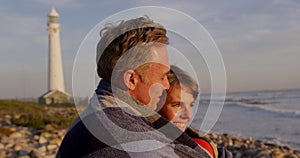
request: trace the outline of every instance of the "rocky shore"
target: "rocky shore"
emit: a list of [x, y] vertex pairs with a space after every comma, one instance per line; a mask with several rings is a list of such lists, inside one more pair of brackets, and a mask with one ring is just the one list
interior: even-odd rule
[[232, 137], [231, 135], [227, 134], [217, 134], [214, 133], [206, 135], [212, 140], [219, 145], [224, 146], [226, 146], [227, 149], [231, 151], [234, 157], [235, 158], [300, 158], [300, 150], [294, 150], [286, 146], [282, 146], [269, 143], [263, 142], [259, 140], [255, 140], [252, 138], [242, 138]]
[[[44, 132], [38, 131], [31, 128], [16, 126], [4, 127], [1, 129], [6, 129], [9, 134], [5, 135], [1, 135], [0, 152], [0, 158], [12, 157], [25, 158], [45, 158], [49, 157], [50, 158], [55, 157], [55, 155], [61, 142], [66, 130], [55, 130], [51, 132], [50, 131]], [[52, 128], [51, 126], [47, 128]]]
[[[66, 131], [66, 129], [57, 129], [50, 124], [45, 126], [44, 129], [38, 130], [28, 127], [18, 126], [12, 123], [12, 120], [17, 116], [8, 114], [0, 117], [0, 158], [10, 157], [29, 158], [34, 158], [55, 157], [55, 155]], [[300, 158], [300, 150], [293, 150], [286, 146], [280, 146], [263, 142], [258, 140], [255, 140], [251, 138], [237, 138], [227, 134], [216, 134], [215, 133], [207, 135], [219, 145], [226, 146], [233, 154], [235, 158]]]
[[[0, 116], [0, 158], [12, 158], [16, 157], [21, 158], [47, 158], [47, 157], [51, 158], [55, 157], [55, 155], [62, 140], [66, 132], [66, 129], [57, 129], [56, 125], [50, 124], [44, 126], [44, 128], [38, 130], [38, 129], [30, 127], [18, 126], [14, 124], [15, 120], [20, 120], [20, 114], [11, 115], [7, 114]], [[69, 111], [76, 111], [76, 108], [47, 108], [48, 113], [55, 113], [62, 112], [66, 114], [71, 112]]]

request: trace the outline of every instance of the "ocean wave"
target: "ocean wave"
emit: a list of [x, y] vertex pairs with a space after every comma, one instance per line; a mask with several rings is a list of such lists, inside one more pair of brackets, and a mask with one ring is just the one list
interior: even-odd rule
[[226, 101], [225, 104], [233, 104], [245, 107], [251, 108], [255, 108], [263, 110], [270, 112], [278, 113], [280, 114], [284, 114], [286, 116], [296, 117], [300, 117], [300, 110], [288, 109], [281, 109], [273, 107], [272, 106], [271, 104], [262, 102], [254, 101], [249, 102], [245, 102], [245, 100], [242, 100], [238, 101]]

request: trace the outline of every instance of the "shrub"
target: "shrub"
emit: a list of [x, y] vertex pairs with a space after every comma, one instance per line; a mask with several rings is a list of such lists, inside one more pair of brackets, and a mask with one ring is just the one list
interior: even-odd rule
[[[17, 125], [20, 126], [31, 127], [37, 129], [44, 129], [46, 125], [50, 124], [57, 128], [61, 129], [63, 128], [67, 128], [77, 116], [78, 115], [76, 111], [75, 109], [74, 111], [74, 104], [64, 104], [48, 106], [40, 105], [34, 103], [30, 103], [13, 100], [0, 100], [0, 117], [5, 117], [5, 115], [11, 115], [12, 117], [12, 123]], [[18, 115], [18, 117], [14, 116]]]

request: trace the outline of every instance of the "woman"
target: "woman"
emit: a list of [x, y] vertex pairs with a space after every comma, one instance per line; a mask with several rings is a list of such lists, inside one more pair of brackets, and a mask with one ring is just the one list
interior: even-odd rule
[[[216, 158], [218, 157], [218, 150], [215, 144], [209, 139], [204, 137], [200, 137], [198, 132], [188, 127], [188, 125], [192, 119], [193, 113], [193, 109], [192, 107], [198, 95], [198, 86], [197, 82], [184, 71], [176, 66], [172, 65], [171, 70], [168, 76], [170, 87], [167, 91], [165, 102], [161, 109], [159, 111], [160, 114], [167, 119], [181, 130], [187, 134], [213, 157]], [[230, 154], [227, 150], [226, 153], [221, 152], [219, 155], [221, 157], [230, 157], [231, 152]], [[224, 148], [220, 150], [220, 151], [224, 151]]]

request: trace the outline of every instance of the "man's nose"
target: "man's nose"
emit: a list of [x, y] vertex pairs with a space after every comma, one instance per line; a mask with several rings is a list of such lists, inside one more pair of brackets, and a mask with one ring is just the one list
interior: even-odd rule
[[170, 85], [167, 77], [165, 77], [165, 80], [164, 78], [162, 85], [163, 83], [163, 88], [165, 89], [169, 89], [170, 87]]

